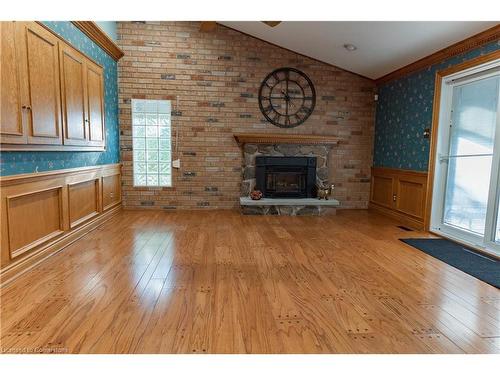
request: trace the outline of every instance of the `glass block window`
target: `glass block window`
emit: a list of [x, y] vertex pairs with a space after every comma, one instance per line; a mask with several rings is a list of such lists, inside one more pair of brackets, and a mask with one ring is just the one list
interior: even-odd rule
[[171, 167], [171, 102], [167, 100], [154, 100], [132, 99], [132, 124], [133, 146], [133, 168], [134, 186], [147, 186], [168, 187], [172, 186]]

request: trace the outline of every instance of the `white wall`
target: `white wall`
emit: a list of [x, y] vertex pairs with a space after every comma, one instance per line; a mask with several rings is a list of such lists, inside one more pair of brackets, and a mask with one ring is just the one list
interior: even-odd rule
[[115, 21], [95, 21], [98, 25], [112, 40], [116, 41], [117, 39], [117, 26]]

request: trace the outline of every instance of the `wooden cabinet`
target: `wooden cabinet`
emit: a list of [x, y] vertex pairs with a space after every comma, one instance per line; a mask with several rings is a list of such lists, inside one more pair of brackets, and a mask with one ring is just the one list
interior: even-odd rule
[[1, 141], [3, 150], [16, 150], [99, 151], [104, 150], [105, 144], [103, 68], [37, 22], [1, 22], [1, 48], [2, 78], [1, 115]]
[[105, 136], [104, 119], [104, 99], [103, 94], [104, 90], [103, 73], [103, 69], [99, 66], [89, 61], [86, 66], [87, 98], [88, 107], [89, 145], [96, 146], [100, 146], [104, 145]]
[[0, 22], [0, 35], [1, 43], [0, 66], [1, 97], [0, 118], [0, 133], [2, 141], [14, 144], [23, 144], [27, 143], [26, 131], [25, 131], [23, 118], [24, 114], [22, 110], [20, 84], [20, 79], [17, 68], [18, 54], [18, 42], [16, 39], [16, 25], [12, 22]]
[[88, 138], [88, 134], [86, 100], [86, 84], [85, 80], [86, 74], [86, 58], [80, 53], [72, 47], [65, 45], [60, 45], [60, 64], [62, 99], [62, 114], [64, 138], [64, 144], [69, 145], [85, 145]]
[[396, 218], [406, 225], [419, 229], [423, 229], [424, 224], [427, 181], [427, 173], [425, 172], [404, 170], [378, 167], [374, 167], [372, 170], [371, 193], [370, 198], [370, 208], [374, 209], [389, 216]]
[[22, 109], [26, 112], [26, 118], [27, 144], [62, 144], [61, 107], [59, 76], [58, 38], [39, 24], [32, 22], [17, 22], [16, 27], [20, 43], [18, 43], [19, 51], [18, 64], [21, 80]]
[[63, 108], [63, 120], [64, 144], [69, 145], [92, 146], [104, 146], [104, 108], [103, 85], [103, 69], [99, 66], [91, 61], [78, 51], [70, 46], [61, 44], [60, 48], [61, 74], [61, 81]]

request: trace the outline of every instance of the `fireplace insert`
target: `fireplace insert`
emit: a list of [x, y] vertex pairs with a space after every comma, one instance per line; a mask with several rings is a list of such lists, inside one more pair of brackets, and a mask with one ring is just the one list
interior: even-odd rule
[[276, 157], [258, 156], [256, 159], [256, 189], [263, 193], [263, 197], [272, 198], [310, 198], [316, 196], [316, 157]]

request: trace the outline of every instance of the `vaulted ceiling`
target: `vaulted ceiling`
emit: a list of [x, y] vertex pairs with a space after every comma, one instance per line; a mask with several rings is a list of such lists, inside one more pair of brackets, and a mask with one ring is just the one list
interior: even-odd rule
[[[324, 21], [320, 22], [304, 21], [285, 21], [272, 28], [261, 21], [223, 21], [218, 23], [305, 55], [370, 78], [376, 79], [462, 40], [481, 32], [498, 24], [498, 22], [398, 22], [350, 22]], [[358, 48], [353, 51], [349, 51], [343, 46], [350, 43]]]

